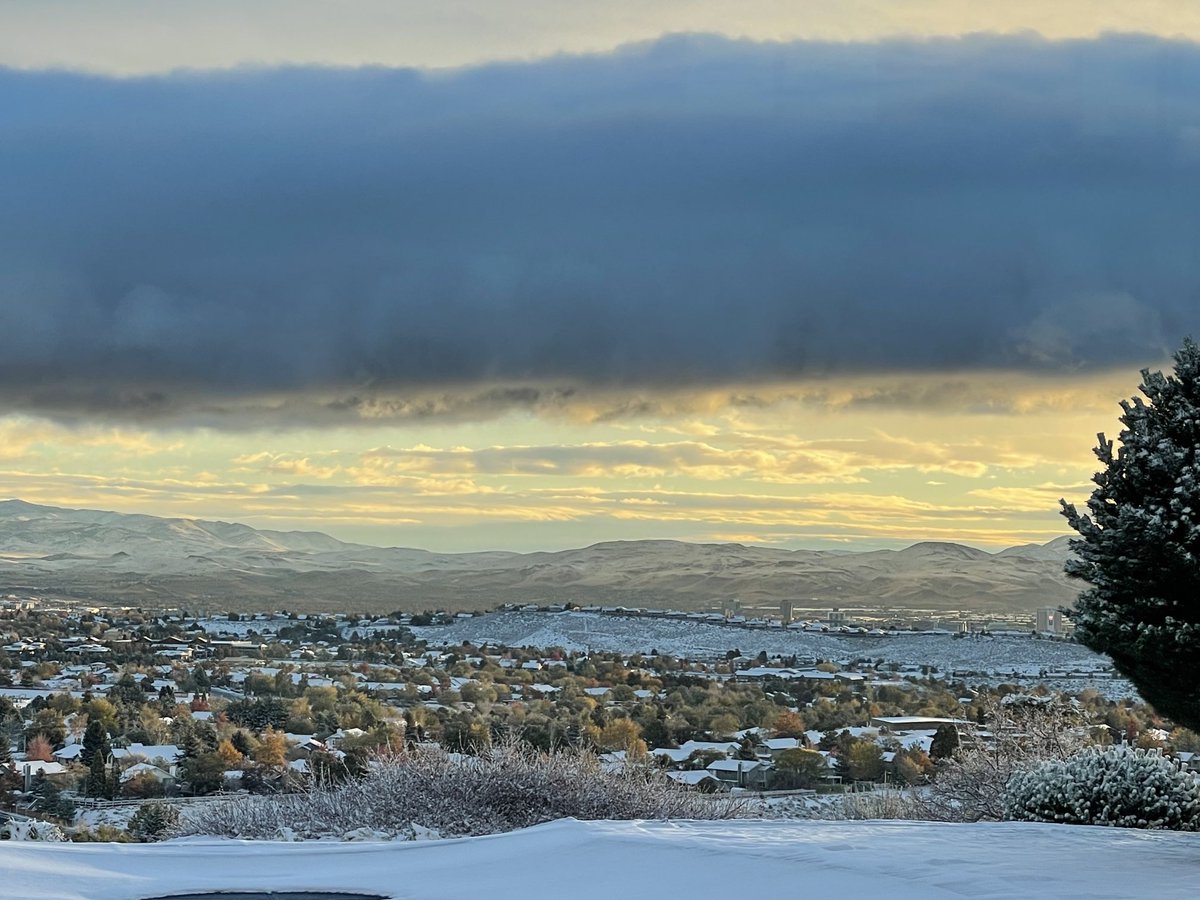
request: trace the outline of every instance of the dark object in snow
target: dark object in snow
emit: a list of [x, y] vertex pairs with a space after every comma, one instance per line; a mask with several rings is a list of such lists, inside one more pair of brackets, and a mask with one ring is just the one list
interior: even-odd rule
[[167, 895], [154, 898], [147, 898], [147, 900], [387, 900], [380, 895], [371, 895], [356, 893], [335, 893], [316, 891], [285, 891], [279, 892], [265, 891], [237, 892], [217, 891]]

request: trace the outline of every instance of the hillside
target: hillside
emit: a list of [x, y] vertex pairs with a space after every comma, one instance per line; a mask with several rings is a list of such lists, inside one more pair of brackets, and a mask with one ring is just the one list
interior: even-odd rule
[[52, 592], [100, 603], [142, 605], [186, 605], [234, 609], [275, 608], [383, 611], [437, 607], [484, 609], [505, 602], [555, 602], [709, 609], [734, 596], [746, 607], [777, 607], [782, 599], [827, 606], [889, 606], [900, 609], [965, 610], [982, 613], [1027, 612], [1039, 606], [1069, 603], [1079, 589], [1061, 573], [1068, 550], [1063, 539], [991, 553], [958, 544], [925, 542], [904, 549], [863, 552], [792, 550], [732, 544], [693, 544], [663, 540], [606, 542], [579, 549], [535, 553], [491, 552], [451, 554], [346, 543], [321, 533], [258, 530], [242, 524], [46, 507], [13, 500], [0, 501], [0, 589]]

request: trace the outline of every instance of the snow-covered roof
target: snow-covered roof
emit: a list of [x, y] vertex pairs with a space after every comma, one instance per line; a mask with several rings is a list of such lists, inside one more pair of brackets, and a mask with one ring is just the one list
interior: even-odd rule
[[943, 717], [915, 716], [873, 716], [871, 720], [873, 724], [885, 725], [895, 729], [901, 729], [907, 727], [913, 729], [920, 729], [930, 725], [935, 726], [945, 724], [951, 724], [956, 725], [967, 724], [966, 720]]
[[681, 771], [667, 771], [667, 776], [678, 783], [689, 786], [694, 786], [706, 780], [712, 780], [714, 776], [706, 770], [685, 770]]
[[130, 744], [128, 748], [113, 748], [113, 758], [120, 759], [142, 757], [148, 760], [160, 760], [172, 765], [182, 754], [181, 748], [173, 744], [165, 745], [146, 745], [134, 742]]
[[48, 762], [37, 760], [22, 760], [24, 761], [14, 762], [14, 770], [19, 772], [28, 767], [29, 771], [34, 774], [43, 774], [48, 776], [64, 774], [69, 771], [65, 765], [59, 762]]
[[785, 738], [774, 738], [768, 739], [763, 742], [766, 747], [772, 751], [781, 751], [789, 749], [793, 749], [802, 745], [798, 738], [783, 737]]
[[120, 780], [123, 783], [131, 780], [139, 775], [149, 775], [160, 781], [167, 779], [171, 777], [170, 773], [157, 766], [147, 763], [140, 763], [132, 765], [121, 773]]
[[719, 742], [699, 741], [689, 740], [677, 748], [656, 748], [651, 751], [652, 755], [666, 757], [677, 763], [685, 761], [698, 751], [709, 751], [727, 754], [737, 750], [741, 744], [734, 741]]

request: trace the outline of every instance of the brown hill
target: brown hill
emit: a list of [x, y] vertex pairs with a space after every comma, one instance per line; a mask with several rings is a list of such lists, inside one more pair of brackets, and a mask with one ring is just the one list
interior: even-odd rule
[[919, 543], [905, 549], [864, 552], [793, 550], [731, 544], [693, 544], [663, 540], [606, 542], [575, 550], [529, 553], [494, 552], [451, 554], [346, 543], [320, 533], [264, 531], [238, 524], [44, 507], [13, 500], [0, 502], [0, 591], [26, 590], [52, 592], [98, 603], [240, 609], [265, 608], [387, 610], [436, 608], [483, 609], [502, 603], [577, 603], [708, 610], [735, 596], [745, 607], [775, 608], [786, 598], [802, 606], [880, 606], [980, 612], [1028, 612], [1039, 606], [1070, 603], [1079, 588], [1061, 573], [1068, 550], [1063, 539], [991, 553], [955, 543]]

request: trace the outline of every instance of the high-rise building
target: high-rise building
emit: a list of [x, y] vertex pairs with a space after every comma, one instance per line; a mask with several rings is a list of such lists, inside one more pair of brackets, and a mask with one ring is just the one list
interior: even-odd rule
[[1057, 634], [1065, 634], [1068, 630], [1069, 626], [1061, 611], [1055, 607], [1042, 607], [1037, 610], [1036, 623], [1036, 631], [1044, 633]]

